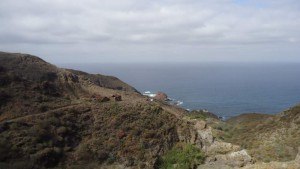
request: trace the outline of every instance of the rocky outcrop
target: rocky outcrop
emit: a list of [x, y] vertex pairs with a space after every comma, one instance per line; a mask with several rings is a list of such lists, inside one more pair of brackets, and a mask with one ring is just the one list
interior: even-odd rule
[[201, 120], [185, 118], [186, 121], [191, 124], [191, 128], [194, 128], [191, 132], [191, 136], [190, 143], [191, 143], [202, 149], [207, 157], [205, 163], [205, 164], [198, 166], [199, 169], [206, 168], [214, 168], [218, 169], [222, 168], [238, 168], [249, 165], [249, 164], [253, 164], [254, 160], [252, 158], [247, 152], [246, 150], [241, 149], [241, 147], [237, 145], [234, 145], [230, 143], [219, 141], [214, 138], [212, 128], [206, 124], [205, 120]]
[[249, 165], [253, 164], [253, 159], [248, 154], [246, 151], [247, 150], [239, 150], [241, 151], [237, 151], [226, 154], [219, 154], [215, 156], [211, 157], [208, 157], [205, 164], [198, 167], [198, 169], [215, 168], [215, 169], [226, 168], [230, 169], [235, 168], [240, 168]]
[[166, 94], [162, 92], [157, 92], [154, 98], [154, 99], [162, 101], [167, 101], [168, 99], [168, 98], [167, 94]]
[[[201, 149], [205, 152], [206, 156], [207, 154], [206, 165], [213, 166], [221, 166], [223, 165], [233, 167], [242, 167], [253, 163], [253, 161], [252, 157], [248, 154], [246, 150], [240, 150], [241, 148], [240, 147], [236, 145], [232, 145], [231, 143], [222, 142], [218, 141], [214, 141], [210, 143], [212, 144], [210, 145], [206, 145]], [[211, 137], [209, 136], [209, 132], [205, 131], [205, 137], [200, 137], [205, 140], [201, 141], [207, 143], [211, 141]]]
[[122, 99], [121, 95], [114, 94], [113, 96], [112, 94], [112, 98], [115, 100], [113, 101], [122, 101]]
[[108, 98], [109, 97], [99, 95], [97, 94], [93, 94], [91, 97], [92, 100], [95, 100], [99, 102], [107, 102], [111, 100]]
[[[246, 150], [242, 150], [233, 152], [223, 155], [216, 155], [213, 164], [224, 164], [233, 167], [242, 167], [247, 165], [253, 163], [251, 156], [249, 156]], [[210, 160], [209, 163], [211, 162]]]
[[218, 154], [225, 154], [233, 152], [236, 152], [241, 150], [240, 146], [231, 144], [231, 143], [224, 142], [218, 141], [214, 141], [210, 146], [206, 147], [205, 151], [207, 155], [211, 155], [210, 156]]

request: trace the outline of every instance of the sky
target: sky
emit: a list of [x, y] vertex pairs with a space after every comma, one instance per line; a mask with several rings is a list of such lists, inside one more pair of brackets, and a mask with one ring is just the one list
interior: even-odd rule
[[257, 62], [300, 62], [300, 0], [294, 0], [25, 0], [0, 0], [0, 51], [27, 53], [35, 55], [53, 63], [103, 63], [144, 62]]

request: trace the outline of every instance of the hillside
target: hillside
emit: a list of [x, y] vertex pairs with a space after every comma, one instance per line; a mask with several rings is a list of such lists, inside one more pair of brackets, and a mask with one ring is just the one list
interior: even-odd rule
[[150, 99], [142, 95], [134, 88], [115, 77], [97, 74], [95, 75], [75, 70], [59, 68], [35, 56], [30, 55], [0, 52], [0, 169], [29, 169], [52, 168], [77, 169], [81, 168], [100, 169], [145, 169], [160, 168], [164, 169], [173, 168], [182, 169], [229, 168], [268, 168], [271, 164], [274, 168], [284, 166], [299, 167], [300, 157], [297, 148], [299, 144], [299, 105], [278, 115], [247, 114], [236, 117], [224, 122], [212, 113], [197, 111], [188, 112], [180, 107], [170, 105], [163, 101]]
[[1, 72], [0, 91], [1, 104], [0, 113], [0, 159], [2, 168], [32, 168], [66, 166], [76, 168], [84, 165], [113, 164], [139, 165], [154, 166], [155, 156], [163, 147], [170, 147], [176, 140], [175, 124], [179, 122], [155, 104], [148, 103], [146, 98], [142, 97], [134, 88], [114, 77], [99, 75], [93, 75], [78, 71], [58, 68], [34, 56], [23, 54], [0, 53]]
[[[156, 167], [159, 156], [179, 142], [178, 131], [189, 131], [188, 124], [179, 118], [185, 111], [179, 108], [170, 107], [159, 102], [151, 102], [132, 87], [117, 78], [98, 74], [94, 75], [79, 71], [59, 68], [44, 61], [37, 57], [25, 54], [2, 53], [0, 55], [0, 130], [0, 168], [84, 168], [103, 168], [128, 167], [151, 168]], [[189, 138], [189, 132], [182, 132], [181, 137]], [[171, 113], [163, 109], [162, 106], [173, 112]]]
[[224, 140], [230, 142], [241, 145], [243, 147], [249, 150], [250, 154], [251, 154], [259, 161], [269, 162], [272, 161], [289, 161], [295, 159], [298, 152], [298, 147], [300, 147], [300, 105], [296, 106], [276, 115], [254, 114], [245, 114], [229, 119], [225, 125], [223, 125], [224, 132], [223, 135]]

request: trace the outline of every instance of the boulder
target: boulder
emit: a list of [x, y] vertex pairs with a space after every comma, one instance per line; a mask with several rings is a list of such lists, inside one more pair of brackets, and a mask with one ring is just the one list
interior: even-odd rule
[[230, 143], [223, 142], [217, 141], [215, 141], [211, 146], [207, 147], [205, 151], [207, 155], [223, 154], [227, 154], [228, 153], [240, 151], [240, 146], [234, 145]]
[[213, 144], [214, 140], [214, 138], [212, 132], [211, 127], [208, 127], [202, 130], [197, 130], [198, 137], [196, 138], [201, 142], [201, 146], [202, 148], [206, 148], [212, 145], [210, 144]]
[[111, 100], [107, 97], [103, 97], [100, 101], [101, 102], [107, 102]]
[[253, 164], [253, 160], [249, 154], [245, 151], [247, 150], [239, 150], [241, 151], [234, 152], [224, 155], [216, 155], [215, 157], [215, 161], [218, 163], [225, 164], [232, 167], [241, 167], [245, 166], [249, 164]]
[[91, 96], [91, 98], [97, 101], [102, 102], [106, 102], [111, 100], [108, 98], [109, 97], [99, 95], [97, 94], [95, 94]]
[[206, 128], [207, 126], [206, 122], [202, 120], [200, 122], [198, 119], [195, 123], [194, 128], [198, 130], [202, 130]]
[[122, 99], [121, 95], [114, 94], [113, 96], [112, 94], [112, 98], [116, 101], [122, 101]]

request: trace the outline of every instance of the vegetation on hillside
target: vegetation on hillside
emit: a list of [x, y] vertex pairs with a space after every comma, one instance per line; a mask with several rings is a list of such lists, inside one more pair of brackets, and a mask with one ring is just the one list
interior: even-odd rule
[[[152, 168], [156, 167], [164, 169], [174, 168], [183, 169], [193, 168], [203, 163], [205, 159], [218, 159], [209, 155], [219, 155], [219, 160], [237, 150], [234, 145], [218, 141], [230, 142], [248, 150], [258, 161], [282, 161], [293, 160], [297, 153], [297, 149], [300, 144], [300, 105], [277, 115], [247, 114], [232, 118], [227, 121], [222, 121], [214, 114], [204, 111], [196, 111], [188, 112], [175, 106], [170, 106], [165, 102], [151, 101], [139, 93], [132, 87], [114, 77], [88, 74], [84, 72], [58, 68], [32, 55], [0, 53], [0, 168], [28, 169], [51, 168], [97, 168], [114, 167]], [[203, 148], [204, 153], [198, 147], [206, 147], [215, 150], [210, 154]], [[227, 150], [224, 154], [219, 153], [218, 148]], [[239, 152], [234, 153], [240, 161]]]
[[205, 156], [203, 152], [198, 148], [191, 144], [183, 143], [179, 143], [181, 144], [176, 144], [173, 148], [165, 153], [160, 159], [159, 164], [159, 168], [162, 169], [192, 169], [196, 167], [204, 162]]
[[[65, 168], [96, 168], [93, 166], [107, 166], [112, 165], [135, 166], [142, 168], [152, 168], [157, 159], [163, 152], [168, 150], [179, 141], [177, 130], [188, 130], [187, 126], [173, 114], [162, 109], [160, 103], [149, 101], [141, 95], [132, 87], [114, 77], [99, 75], [92, 75], [78, 71], [60, 69], [36, 57], [28, 55], [0, 53], [0, 61], [5, 64], [1, 65], [0, 72], [0, 168], [50, 168], [54, 167]], [[118, 99], [113, 98], [118, 95]]]
[[295, 159], [298, 152], [298, 148], [300, 145], [300, 106], [296, 106], [282, 113], [277, 115], [254, 114], [245, 114], [232, 118], [225, 122], [221, 122], [214, 125], [215, 131], [214, 133], [217, 138], [227, 142], [230, 142], [239, 145], [248, 150], [251, 155], [254, 156], [257, 161], [262, 161], [266, 162], [275, 161], [289, 161]]

